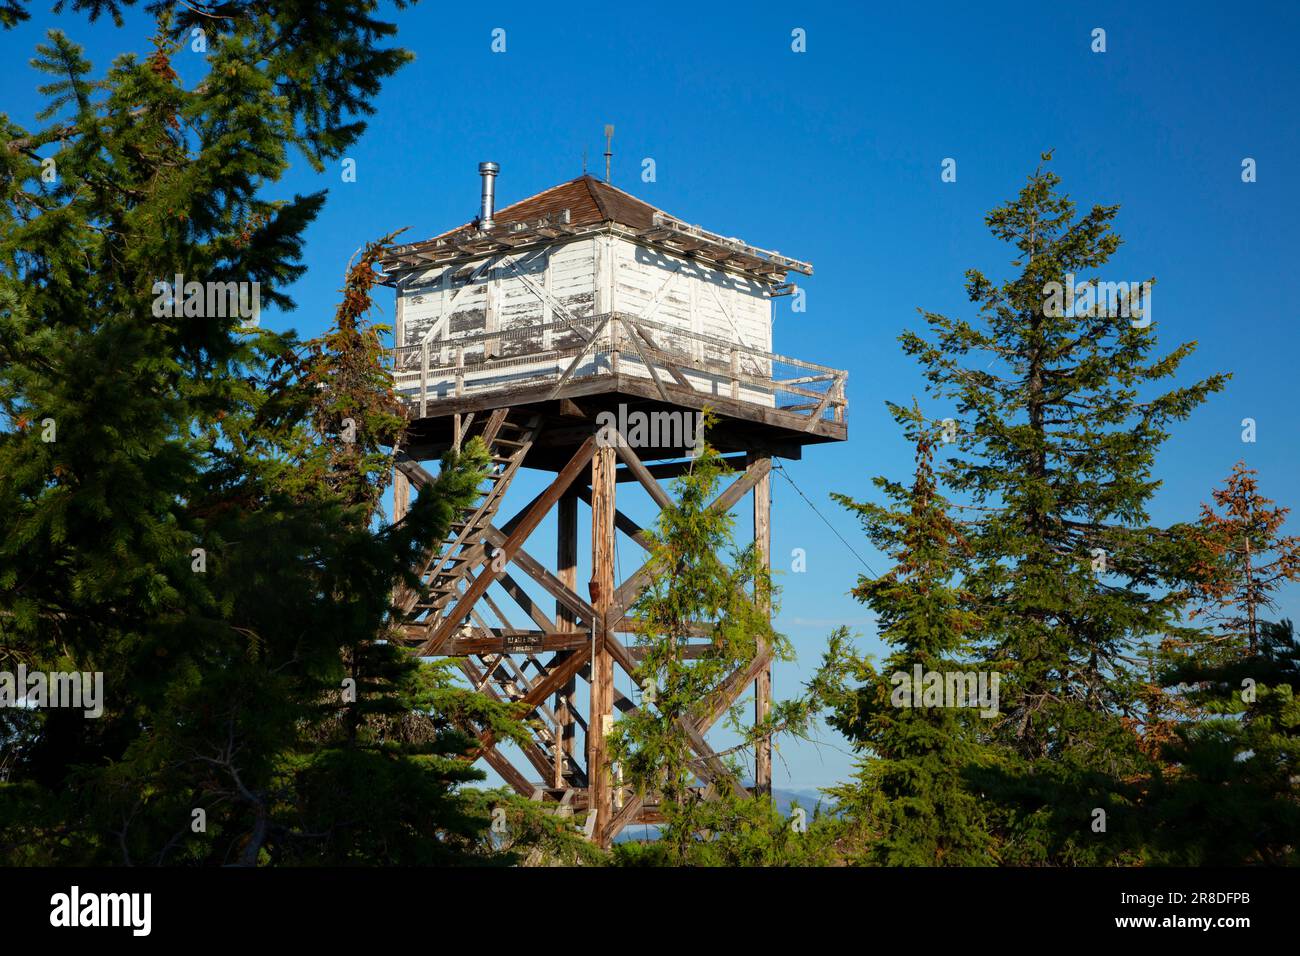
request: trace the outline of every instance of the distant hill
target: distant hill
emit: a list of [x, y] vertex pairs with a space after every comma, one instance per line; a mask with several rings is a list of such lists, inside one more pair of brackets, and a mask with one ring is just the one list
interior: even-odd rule
[[832, 800], [816, 788], [787, 789], [779, 788], [774, 788], [773, 797], [779, 810], [785, 813], [789, 810], [791, 802], [801, 807], [811, 816], [820, 801], [823, 811], [828, 811], [833, 805]]

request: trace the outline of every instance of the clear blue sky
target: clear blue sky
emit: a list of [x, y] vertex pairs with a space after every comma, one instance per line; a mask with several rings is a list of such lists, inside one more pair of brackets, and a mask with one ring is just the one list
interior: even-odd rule
[[[313, 334], [326, 327], [347, 260], [362, 242], [404, 225], [415, 240], [468, 220], [476, 212], [478, 160], [500, 162], [499, 197], [504, 204], [579, 174], [584, 147], [600, 169], [603, 123], [616, 124], [613, 183], [687, 220], [814, 263], [804, 315], [777, 302], [776, 350], [849, 370], [850, 441], [816, 448], [788, 467], [793, 478], [878, 570], [886, 564], [826, 498], [832, 490], [866, 496], [871, 474], [907, 475], [911, 458], [882, 405], [922, 394], [922, 379], [895, 341], [919, 308], [971, 316], [961, 276], [971, 266], [1001, 278], [1011, 257], [983, 227], [983, 213], [1016, 192], [1044, 149], [1055, 148], [1055, 168], [1079, 204], [1118, 203], [1124, 246], [1103, 274], [1109, 279], [1159, 278], [1154, 319], [1163, 344], [1199, 340], [1185, 378], [1231, 369], [1235, 380], [1174, 435], [1158, 460], [1162, 487], [1153, 514], [1160, 522], [1190, 518], [1240, 457], [1259, 470], [1264, 494], [1300, 506], [1295, 404], [1297, 211], [1300, 143], [1296, 5], [1204, 3], [975, 4], [935, 2], [845, 10], [829, 4], [430, 4], [397, 14], [400, 42], [418, 58], [386, 86], [368, 132], [353, 152], [358, 181], [343, 184], [337, 166], [318, 176], [300, 161], [281, 188], [299, 192], [329, 187], [329, 203], [308, 236], [308, 272], [293, 290], [299, 310], [263, 321]], [[803, 655], [803, 666], [778, 668], [776, 690], [796, 686], [834, 624], [849, 623], [876, 649], [872, 620], [848, 595], [858, 562], [779, 477], [775, 479], [774, 551], [777, 567], [788, 568], [791, 548], [807, 549], [808, 573], [787, 575], [780, 625]], [[32, 22], [1, 35], [0, 108], [28, 123], [37, 109], [38, 74], [22, 68], [46, 27], [60, 25], [103, 67], [116, 51], [146, 49], [147, 28], [136, 15], [123, 30], [73, 14], [49, 15], [38, 1]], [[826, 747], [786, 746], [777, 786], [813, 787], [843, 778], [850, 761], [832, 734]], [[656, 159], [657, 183], [640, 182], [641, 158]], [[1241, 442], [1242, 418], [1257, 419], [1258, 442]], [[507, 53], [490, 52], [491, 30], [506, 29]], [[1257, 160], [1258, 182], [1241, 182], [1242, 158]], [[1091, 30], [1106, 29], [1107, 52], [1091, 53]], [[940, 182], [945, 157], [957, 160], [957, 182]], [[807, 53], [790, 50], [794, 28], [807, 30]], [[1300, 614], [1293, 591], [1282, 611]]]

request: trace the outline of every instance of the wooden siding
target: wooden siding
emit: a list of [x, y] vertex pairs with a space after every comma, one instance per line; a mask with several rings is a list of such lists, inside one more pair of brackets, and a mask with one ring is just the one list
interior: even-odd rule
[[[511, 359], [583, 345], [582, 335], [564, 321], [618, 312], [650, 320], [669, 329], [653, 333], [658, 347], [688, 354], [698, 364], [727, 369], [734, 361], [738, 370], [758, 379], [771, 377], [771, 364], [747, 352], [734, 355], [697, 337], [709, 337], [764, 352], [772, 351], [771, 302], [763, 282], [617, 235], [600, 234], [520, 252], [500, 252], [404, 276], [399, 290], [401, 323], [398, 346], [434, 343], [434, 367], [454, 366], [456, 341], [478, 337], [465, 364], [475, 364], [482, 358]], [[463, 386], [475, 391], [513, 387], [526, 383], [531, 375], [554, 374], [554, 363], [521, 363], [505, 367], [498, 363], [492, 373], [469, 371], [462, 376]], [[746, 383], [735, 392], [727, 375], [713, 376], [696, 370], [689, 375], [693, 389], [772, 406], [772, 392]], [[628, 360], [624, 374], [650, 375], [637, 361], [635, 341], [618, 343]], [[607, 370], [608, 356], [595, 356], [575, 372], [581, 376]], [[455, 383], [445, 374], [428, 382], [431, 394], [446, 396]], [[482, 336], [508, 332], [484, 342]], [[682, 337], [673, 337], [671, 329], [681, 329]]]
[[[770, 353], [772, 344], [771, 302], [762, 283], [688, 258], [676, 256], [649, 246], [620, 239], [615, 240], [615, 311], [635, 315], [691, 333], [708, 336]], [[689, 351], [696, 360], [706, 359], [727, 365], [731, 357], [717, 349], [706, 350], [699, 342], [685, 338], [658, 343], [667, 349]], [[691, 374], [692, 386], [719, 394], [730, 394], [730, 383], [723, 378]], [[746, 354], [738, 358], [742, 370], [763, 377], [771, 376], [771, 365]], [[766, 405], [773, 403], [771, 394], [745, 386], [738, 397]], [[627, 374], [638, 374], [635, 366], [630, 366]]]
[[595, 298], [594, 238], [587, 238], [518, 254], [498, 254], [409, 275], [402, 281], [402, 328], [398, 346], [417, 345], [424, 341], [451, 342], [458, 338], [490, 331], [540, 326], [552, 319], [557, 305], [575, 318], [594, 314]]

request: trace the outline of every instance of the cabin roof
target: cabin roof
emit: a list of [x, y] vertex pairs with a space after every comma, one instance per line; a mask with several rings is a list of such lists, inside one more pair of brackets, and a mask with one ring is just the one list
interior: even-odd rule
[[[493, 218], [497, 228], [557, 216], [568, 209], [570, 226], [596, 225], [606, 222], [616, 222], [637, 230], [650, 228], [654, 223], [654, 215], [661, 210], [621, 190], [590, 175], [584, 174], [495, 211]], [[440, 240], [477, 229], [476, 219], [432, 238]]]
[[787, 270], [811, 274], [811, 264], [794, 260], [690, 225], [608, 183], [586, 174], [494, 211], [492, 229], [484, 232], [476, 219], [423, 241], [394, 247], [382, 263], [386, 271], [513, 248], [614, 224], [631, 231], [636, 237], [680, 255], [707, 260], [750, 273], [769, 282], [784, 282]]

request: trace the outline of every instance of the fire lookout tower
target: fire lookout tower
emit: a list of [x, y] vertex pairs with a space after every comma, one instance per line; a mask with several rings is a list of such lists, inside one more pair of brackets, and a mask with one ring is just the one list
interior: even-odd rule
[[[604, 747], [614, 712], [642, 707], [615, 687], [614, 667], [633, 673], [638, 655], [628, 611], [651, 578], [647, 566], [615, 581], [615, 537], [621, 532], [644, 547], [641, 529], [616, 506], [616, 487], [640, 488], [662, 509], [670, 500], [660, 483], [684, 472], [692, 448], [669, 440], [649, 449], [596, 439], [601, 412], [691, 414], [710, 407], [718, 419], [708, 437], [737, 473], [713, 507], [731, 510], [751, 495], [756, 549], [770, 562], [770, 472], [773, 457], [799, 459], [804, 445], [846, 440], [846, 372], [777, 354], [772, 349], [772, 299], [795, 291], [788, 273], [812, 274], [812, 266], [688, 224], [588, 174], [498, 210], [495, 206], [496, 163], [481, 163], [481, 210], [475, 221], [425, 241], [392, 248], [382, 266], [397, 295], [395, 389], [410, 412], [411, 426], [394, 483], [394, 521], [407, 511], [410, 489], [432, 480], [421, 464], [477, 435], [489, 446], [493, 465], [477, 503], [454, 522], [446, 540], [431, 543], [417, 571], [428, 592], [397, 595], [408, 643], [422, 655], [460, 657], [466, 678], [486, 693], [533, 706], [534, 739], [522, 750], [532, 774], [516, 767], [486, 731], [473, 727], [483, 759], [519, 793], [588, 815], [588, 833], [606, 847], [627, 824], [659, 820], [652, 796], [643, 801], [619, 787]], [[698, 725], [688, 728], [705, 792], [724, 766], [704, 738], [710, 728], [752, 683], [757, 714], [766, 713], [770, 700], [770, 657], [762, 651], [752, 663], [733, 674]], [[500, 506], [521, 467], [555, 473], [549, 487], [505, 521]], [[591, 507], [591, 577], [583, 597], [578, 587], [578, 502]], [[553, 567], [524, 548], [529, 537], [554, 512], [557, 545]], [[771, 787], [770, 740], [755, 756], [754, 787]], [[555, 600], [554, 618], [523, 589], [520, 576]], [[585, 706], [578, 698], [578, 680], [589, 688]], [[502, 606], [517, 608], [512, 624]]]

